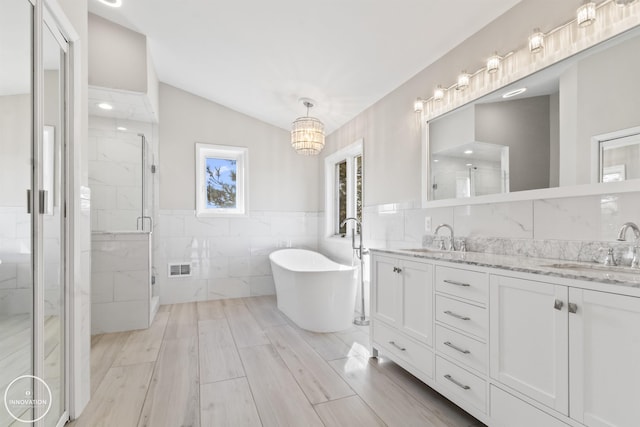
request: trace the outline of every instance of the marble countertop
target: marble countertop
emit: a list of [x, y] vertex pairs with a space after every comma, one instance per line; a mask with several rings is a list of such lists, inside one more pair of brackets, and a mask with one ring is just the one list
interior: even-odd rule
[[393, 254], [419, 258], [493, 268], [565, 278], [622, 285], [640, 288], [640, 270], [627, 267], [607, 267], [601, 264], [519, 256], [488, 254], [490, 253], [440, 251], [433, 249], [394, 249], [370, 248], [373, 252]]

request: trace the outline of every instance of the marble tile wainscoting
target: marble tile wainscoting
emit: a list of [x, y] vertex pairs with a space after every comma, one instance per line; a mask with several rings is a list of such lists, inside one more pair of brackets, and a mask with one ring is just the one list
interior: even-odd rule
[[[254, 211], [245, 217], [196, 217], [193, 210], [160, 210], [154, 230], [154, 271], [161, 304], [165, 304], [275, 294], [275, 289], [268, 255], [279, 248], [292, 247], [318, 250], [318, 214], [314, 212], [276, 212]], [[168, 263], [191, 263], [192, 274], [188, 277], [168, 278]]]
[[[627, 193], [469, 205], [423, 209], [410, 203], [369, 206], [364, 209], [364, 239], [366, 247], [391, 248], [413, 248], [433, 245], [433, 231], [441, 222], [453, 226], [456, 237], [465, 237], [469, 251], [589, 262], [602, 260], [607, 253], [601, 249], [614, 247], [616, 258], [628, 264], [632, 256], [633, 237], [630, 232], [627, 242], [616, 242], [619, 229], [627, 221], [640, 223], [640, 192]], [[332, 245], [331, 240], [325, 238], [320, 241], [321, 250], [330, 256], [345, 259], [348, 253], [345, 248]], [[425, 232], [425, 220], [427, 216], [431, 218], [431, 232]], [[448, 237], [448, 231], [442, 230], [440, 235]]]

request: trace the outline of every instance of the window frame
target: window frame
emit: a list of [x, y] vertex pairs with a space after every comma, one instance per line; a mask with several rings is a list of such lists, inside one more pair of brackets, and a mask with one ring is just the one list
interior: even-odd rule
[[350, 236], [352, 227], [348, 227], [345, 233], [339, 233], [338, 207], [338, 198], [337, 165], [345, 161], [347, 165], [347, 208], [346, 217], [356, 217], [357, 201], [356, 196], [357, 192], [356, 175], [356, 167], [355, 162], [357, 157], [362, 156], [362, 188], [361, 197], [364, 198], [364, 162], [363, 139], [360, 139], [355, 142], [326, 157], [324, 166], [325, 170], [325, 237], [332, 237], [341, 238], [346, 236]]
[[[196, 216], [201, 217], [210, 217], [231, 216], [235, 217], [248, 215], [248, 171], [249, 167], [248, 148], [243, 147], [209, 144], [205, 143], [196, 143], [195, 153], [196, 169], [195, 167], [196, 179]], [[206, 181], [205, 177], [206, 169], [206, 158], [216, 158], [236, 161], [236, 208], [208, 208], [206, 194]]]

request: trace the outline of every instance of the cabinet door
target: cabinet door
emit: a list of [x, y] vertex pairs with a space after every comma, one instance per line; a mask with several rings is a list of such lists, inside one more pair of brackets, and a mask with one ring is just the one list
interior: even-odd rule
[[[564, 414], [568, 414], [568, 312], [567, 308], [568, 288], [540, 282], [492, 275], [490, 289], [490, 369], [491, 377]], [[554, 307], [555, 300], [563, 304]]]
[[399, 261], [392, 258], [374, 256], [372, 262], [372, 280], [374, 284], [373, 316], [378, 319], [386, 322], [393, 326], [398, 325], [400, 318], [400, 287], [398, 271]]
[[418, 262], [404, 261], [401, 267], [400, 277], [402, 282], [401, 317], [400, 329], [407, 334], [428, 345], [432, 345], [433, 339], [433, 322], [432, 318], [433, 308], [433, 267], [428, 264]]
[[577, 312], [569, 315], [570, 345], [570, 387], [571, 392], [570, 413], [571, 417], [588, 426], [613, 426], [620, 427], [640, 425], [640, 298], [629, 297], [587, 290], [571, 289], [569, 301], [577, 305]]

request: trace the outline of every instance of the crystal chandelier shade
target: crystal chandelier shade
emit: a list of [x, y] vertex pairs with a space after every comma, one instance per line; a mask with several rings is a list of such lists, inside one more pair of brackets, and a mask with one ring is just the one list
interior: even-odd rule
[[297, 118], [293, 123], [291, 133], [291, 145], [299, 154], [306, 155], [317, 155], [324, 148], [325, 142], [324, 126], [322, 122], [316, 118], [308, 116], [308, 109], [314, 106], [310, 101], [302, 101], [307, 108], [307, 116]]

